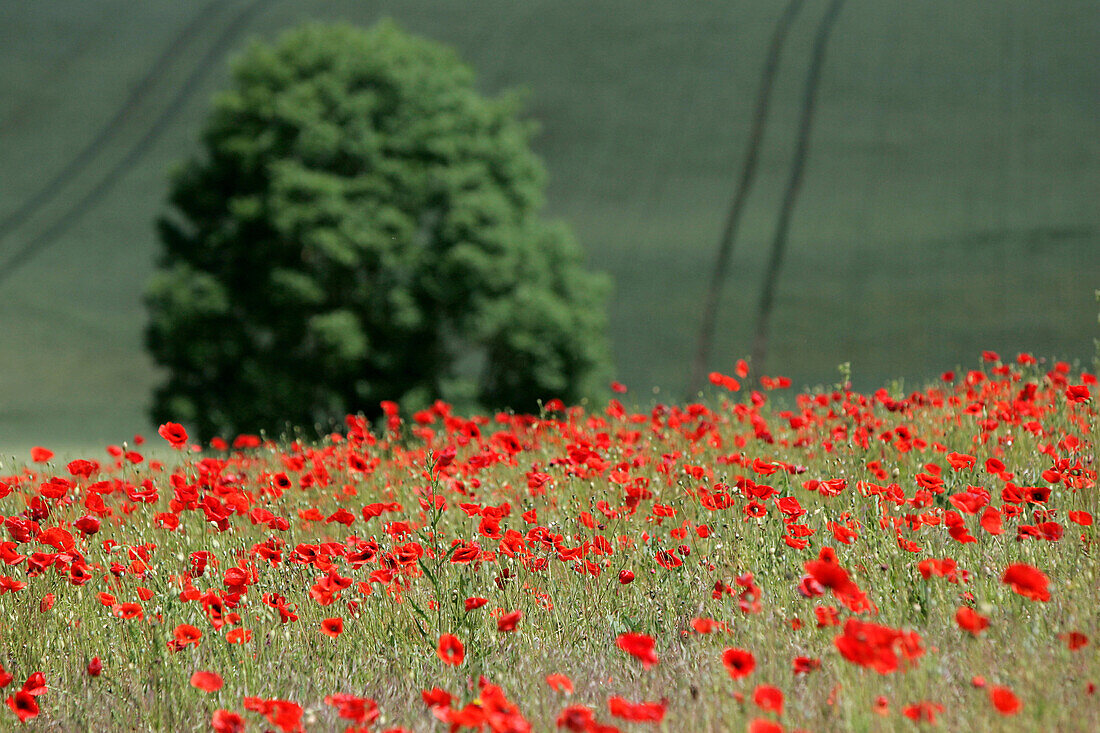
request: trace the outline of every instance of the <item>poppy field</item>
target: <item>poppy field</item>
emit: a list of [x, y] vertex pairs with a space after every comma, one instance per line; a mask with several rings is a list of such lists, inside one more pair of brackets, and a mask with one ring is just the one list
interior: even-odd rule
[[605, 405], [572, 408], [551, 399], [539, 415], [458, 415], [445, 403], [408, 415], [389, 402], [373, 425], [357, 415], [320, 441], [231, 436], [199, 448], [179, 424], [68, 462], [42, 447], [0, 470], [0, 672], [2, 729], [229, 731], [563, 731], [1099, 730], [1100, 571], [1096, 560], [1096, 377], [1068, 364], [985, 352], [982, 364], [907, 394], [886, 388], [864, 395], [839, 386], [796, 394], [784, 377], [751, 377], [742, 361], [727, 374], [714, 373], [700, 402], [631, 411], [622, 393]]

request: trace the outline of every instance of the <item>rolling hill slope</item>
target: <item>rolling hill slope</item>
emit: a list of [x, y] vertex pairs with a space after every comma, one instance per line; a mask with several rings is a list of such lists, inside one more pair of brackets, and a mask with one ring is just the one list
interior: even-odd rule
[[[52, 228], [61, 230], [0, 284], [0, 450], [36, 443], [99, 445], [147, 428], [144, 407], [157, 375], [141, 348], [141, 288], [158, 251], [151, 223], [162, 208], [170, 166], [193, 151], [210, 96], [226, 82], [227, 50], [308, 19], [369, 24], [387, 15], [411, 30], [454, 45], [489, 93], [521, 85], [529, 90], [528, 113], [543, 126], [536, 145], [551, 173], [548, 210], [569, 222], [595, 267], [613, 274], [612, 333], [620, 377], [644, 400], [653, 386], [681, 397], [690, 367], [704, 286], [742, 155], [765, 46], [783, 4], [752, 2], [678, 4], [653, 0], [442, 3], [266, 0], [205, 3], [56, 1], [0, 4], [0, 221], [20, 211], [57, 172], [72, 169], [56, 192], [0, 238], [0, 266]], [[1091, 1], [850, 0], [832, 37], [807, 172], [778, 298], [770, 368], [801, 383], [835, 382], [837, 363], [851, 361], [856, 384], [867, 385], [895, 376], [915, 381], [975, 360], [982, 347], [1088, 359], [1097, 325], [1092, 290], [1100, 285], [1100, 9]], [[726, 368], [749, 348], [756, 294], [793, 145], [806, 58], [824, 0], [808, 0], [790, 36], [776, 87], [756, 188], [748, 203], [723, 306], [714, 368]], [[77, 168], [71, 165], [114, 119], [108, 133]], [[73, 209], [117, 170], [90, 207]]]

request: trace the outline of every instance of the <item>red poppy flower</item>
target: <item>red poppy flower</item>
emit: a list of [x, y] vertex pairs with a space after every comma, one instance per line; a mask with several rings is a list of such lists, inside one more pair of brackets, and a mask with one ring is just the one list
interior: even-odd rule
[[1043, 572], [1030, 565], [1022, 563], [1009, 565], [1002, 578], [1002, 582], [1011, 586], [1012, 590], [1024, 597], [1032, 600], [1044, 602], [1049, 601], [1051, 596], [1048, 587], [1049, 579]]
[[628, 570], [622, 570], [619, 574], [618, 579], [621, 584], [627, 584], [631, 583], [635, 579], [635, 575], [632, 571]]
[[560, 712], [556, 721], [557, 728], [564, 728], [574, 733], [584, 733], [596, 727], [594, 712], [586, 706], [580, 705], [574, 705], [565, 708]]
[[677, 556], [675, 550], [662, 550], [655, 553], [655, 558], [658, 564], [664, 568], [670, 570], [679, 567], [683, 565], [683, 560]]
[[485, 606], [488, 602], [488, 598], [478, 597], [465, 598], [464, 604], [465, 610], [468, 612]]
[[881, 674], [888, 674], [898, 670], [903, 661], [912, 661], [923, 655], [924, 650], [921, 646], [921, 638], [914, 632], [904, 632], [885, 626], [849, 618], [845, 623], [843, 633], [834, 639], [834, 644], [843, 657], [854, 664], [870, 668]]
[[731, 678], [738, 679], [746, 676], [754, 671], [756, 664], [755, 656], [747, 650], [735, 648], [728, 648], [723, 652], [722, 659], [724, 665]]
[[523, 615], [521, 611], [516, 610], [503, 615], [498, 619], [497, 624], [498, 631], [505, 632], [511, 632], [515, 630]]
[[966, 468], [974, 468], [976, 457], [966, 454], [962, 454], [955, 452], [947, 453], [946, 459], [953, 470], [957, 471]]
[[748, 517], [758, 518], [766, 516], [767, 512], [767, 506], [755, 499], [754, 499], [745, 505], [743, 512]]
[[93, 461], [82, 459], [78, 459], [67, 464], [66, 468], [72, 476], [77, 477], [89, 478], [99, 472], [101, 467], [98, 461]]
[[664, 718], [666, 707], [666, 702], [650, 702], [632, 703], [619, 696], [611, 696], [608, 701], [609, 711], [613, 716], [636, 722], [659, 722]]
[[221, 689], [224, 683], [223, 679], [218, 673], [207, 671], [197, 671], [190, 677], [190, 684], [194, 687], [205, 692], [211, 693]]
[[38, 716], [39, 712], [39, 707], [36, 698], [23, 690], [16, 692], [14, 696], [9, 696], [6, 701], [8, 706], [17, 716], [22, 724], [23, 723]]
[[462, 664], [464, 657], [464, 647], [461, 641], [453, 635], [448, 633], [444, 633], [440, 637], [437, 650], [437, 654], [442, 661], [449, 665], [456, 666]]
[[1088, 637], [1083, 633], [1076, 631], [1071, 631], [1060, 636], [1066, 644], [1068, 649], [1072, 651], [1075, 651], [1088, 645], [1089, 641]]
[[34, 463], [44, 463], [49, 461], [54, 455], [53, 451], [39, 446], [31, 447], [31, 458]]
[[252, 629], [235, 628], [226, 634], [226, 641], [231, 644], [244, 644], [250, 642], [252, 638]]
[[[267, 718], [270, 723], [286, 733], [290, 733], [301, 730], [301, 718], [304, 711], [300, 705], [290, 701], [274, 699], [266, 700], [258, 699], [259, 703], [256, 707]], [[248, 698], [246, 698], [246, 707]]]
[[343, 619], [338, 617], [324, 619], [321, 623], [321, 632], [333, 638], [339, 637], [343, 630]]
[[[337, 708], [337, 713], [340, 717], [354, 722], [361, 725], [372, 725], [380, 716], [380, 711], [375, 700], [342, 693], [338, 693], [324, 697], [325, 703]], [[348, 728], [347, 731], [366, 731], [368, 728]]]
[[754, 703], [762, 709], [769, 712], [773, 712], [780, 716], [782, 715], [784, 702], [784, 696], [781, 690], [773, 686], [762, 684], [756, 687], [754, 691], [753, 698]]
[[1067, 400], [1074, 402], [1087, 402], [1091, 397], [1090, 392], [1087, 386], [1083, 384], [1081, 385], [1074, 385], [1068, 386], [1065, 393]]
[[482, 555], [479, 547], [476, 542], [472, 542], [468, 545], [459, 546], [451, 553], [450, 563], [460, 564], [472, 562], [476, 560]]
[[569, 677], [563, 674], [555, 673], [547, 676], [546, 681], [550, 688], [560, 693], [567, 694], [571, 694], [574, 690], [573, 684]]
[[1067, 517], [1073, 522], [1082, 526], [1092, 526], [1093, 522], [1093, 517], [1088, 511], [1069, 511]]
[[144, 617], [143, 610], [139, 604], [131, 602], [127, 602], [119, 605], [115, 610], [116, 615], [120, 618], [127, 619], [140, 619]]
[[89, 676], [98, 677], [102, 672], [103, 664], [98, 656], [94, 656], [87, 665], [86, 669]]
[[980, 519], [981, 526], [990, 534], [995, 535], [999, 535], [1003, 533], [1002, 518], [1001, 512], [992, 507], [986, 507]]
[[751, 720], [747, 729], [748, 733], [784, 733], [784, 727], [776, 722], [761, 718]]
[[735, 379], [727, 375], [724, 375], [719, 372], [711, 372], [708, 376], [709, 381], [716, 386], [720, 386], [730, 391], [736, 391], [740, 389], [740, 383]]
[[997, 711], [1003, 715], [1013, 715], [1019, 712], [1022, 708], [1022, 704], [1010, 688], [1005, 687], [995, 686], [990, 689], [990, 697], [993, 704]]
[[989, 619], [979, 614], [968, 606], [961, 606], [956, 612], [955, 618], [960, 628], [974, 635], [980, 634], [983, 630], [989, 626]]
[[24, 683], [22, 690], [28, 694], [36, 697], [47, 692], [44, 674], [39, 671], [31, 674]]
[[214, 712], [211, 721], [211, 727], [215, 733], [243, 733], [245, 730], [245, 722], [241, 715], [235, 712], [219, 709]]
[[840, 625], [840, 621], [839, 612], [835, 606], [830, 605], [828, 606], [817, 606], [814, 610], [817, 628], [823, 628]]
[[180, 624], [175, 628], [174, 635], [175, 640], [180, 647], [189, 645], [198, 646], [203, 634], [197, 627], [189, 624]]
[[918, 703], [907, 706], [903, 709], [903, 714], [908, 718], [916, 722], [927, 722], [933, 725], [936, 723], [936, 716], [946, 710], [942, 704], [927, 701], [923, 701]]
[[640, 633], [628, 632], [617, 636], [616, 644], [619, 648], [641, 661], [647, 669], [659, 662], [655, 649], [655, 641], [652, 637]]
[[186, 442], [188, 438], [186, 430], [178, 423], [169, 422], [160, 426], [158, 430], [158, 434], [172, 445], [173, 448], [180, 449]]
[[714, 632], [716, 628], [716, 623], [714, 620], [706, 618], [693, 618], [690, 625], [696, 633], [707, 634]]
[[444, 690], [437, 687], [430, 690], [422, 690], [421, 695], [423, 702], [431, 708], [445, 708], [450, 707], [452, 700], [452, 695]]
[[801, 674], [807, 674], [821, 667], [821, 660], [817, 658], [812, 658], [804, 656], [798, 656], [793, 661], [793, 670], [796, 675]]

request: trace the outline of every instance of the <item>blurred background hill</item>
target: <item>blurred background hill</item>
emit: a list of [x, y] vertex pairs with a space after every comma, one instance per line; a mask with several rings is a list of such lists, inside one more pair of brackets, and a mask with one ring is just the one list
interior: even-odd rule
[[[170, 168], [197, 148], [198, 132], [213, 93], [227, 84], [227, 59], [251, 37], [269, 38], [307, 19], [369, 24], [388, 16], [410, 31], [452, 45], [475, 70], [483, 92], [527, 88], [527, 114], [542, 126], [534, 145], [550, 172], [548, 213], [568, 221], [594, 267], [615, 278], [610, 317], [617, 373], [639, 399], [680, 399], [687, 383], [705, 287], [742, 157], [765, 50], [782, 2], [549, 1], [397, 2], [258, 0], [103, 2], [0, 2], [0, 222], [0, 384], [0, 450], [31, 445], [101, 445], [148, 429], [147, 407], [157, 375], [141, 343], [146, 314], [139, 298], [159, 248], [152, 221], [163, 212]], [[792, 377], [796, 386], [835, 382], [840, 362], [851, 362], [855, 385], [864, 389], [900, 377], [908, 387], [955, 365], [974, 365], [982, 348], [1086, 360], [1093, 352], [1100, 257], [1100, 6], [1091, 0], [1013, 1], [958, 0], [849, 0], [830, 41], [804, 187], [796, 210], [773, 323], [769, 371]], [[713, 368], [726, 370], [749, 349], [760, 279], [790, 163], [809, 48], [825, 2], [808, 0], [787, 41], [764, 142], [759, 178], [745, 213], [719, 319]], [[35, 201], [43, 186], [60, 175], [57, 185]]]

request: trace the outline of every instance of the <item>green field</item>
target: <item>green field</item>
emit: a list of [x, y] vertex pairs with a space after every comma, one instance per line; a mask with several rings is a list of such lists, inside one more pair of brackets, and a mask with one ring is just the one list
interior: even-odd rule
[[[596, 267], [615, 276], [610, 322], [619, 377], [644, 397], [652, 385], [671, 398], [683, 396], [703, 291], [740, 161], [765, 47], [782, 2], [384, 2], [263, 2], [238, 33], [226, 33], [249, 3], [115, 2], [0, 3], [0, 219], [15, 211], [94, 139], [156, 62], [201, 12], [206, 14], [83, 168], [67, 179], [55, 198], [0, 241], [0, 264], [66, 215], [135, 146], [167, 108], [171, 121], [108, 191], [0, 289], [0, 446], [101, 444], [146, 428], [145, 405], [157, 376], [141, 345], [141, 286], [153, 267], [157, 246], [151, 223], [161, 210], [171, 164], [193, 150], [211, 94], [226, 82], [225, 54], [210, 52], [314, 18], [368, 24], [389, 15], [410, 30], [455, 45], [489, 93], [521, 85], [529, 90], [527, 110], [543, 127], [535, 145], [551, 171], [548, 212], [569, 222]], [[836, 381], [836, 364], [851, 361], [856, 385], [866, 387], [898, 375], [916, 381], [950, 364], [974, 364], [982, 347], [1081, 359], [1092, 355], [1097, 315], [1092, 293], [1100, 281], [1100, 11], [1094, 1], [850, 0], [832, 37], [807, 172], [779, 294], [769, 370], [789, 375], [799, 384]], [[757, 187], [745, 215], [722, 314], [715, 369], [748, 352], [760, 276], [793, 146], [806, 59], [824, 1], [807, 0], [782, 61]], [[178, 90], [208, 56], [214, 59], [184, 98]]]

